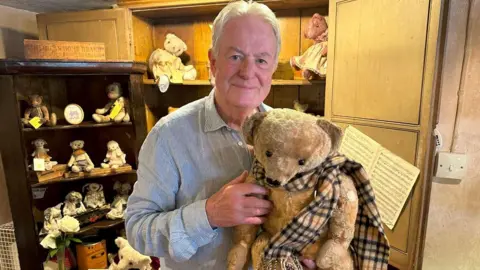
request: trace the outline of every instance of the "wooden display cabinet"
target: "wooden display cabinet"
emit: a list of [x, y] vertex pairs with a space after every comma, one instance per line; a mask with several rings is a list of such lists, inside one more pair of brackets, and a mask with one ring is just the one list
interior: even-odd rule
[[[439, 74], [438, 69], [442, 59], [446, 6], [442, 0], [405, 0], [399, 1], [377, 0], [258, 0], [273, 9], [280, 22], [282, 45], [279, 62], [279, 68], [274, 75], [272, 90], [265, 102], [274, 107], [292, 107], [294, 99], [310, 106], [308, 112], [324, 116], [341, 126], [353, 125], [380, 143], [389, 150], [421, 169], [419, 178], [393, 230], [386, 229], [392, 248], [390, 264], [401, 269], [414, 269], [421, 268], [431, 185], [433, 146], [433, 128], [437, 119]], [[129, 22], [125, 29], [132, 38], [125, 48], [122, 41], [108, 40], [106, 46], [117, 52], [127, 48], [131, 50], [128, 60], [146, 61], [154, 49], [163, 48], [164, 36], [171, 31], [185, 41], [188, 47], [186, 58], [188, 64], [193, 64], [198, 72], [197, 80], [171, 86], [165, 94], [160, 93], [150, 77], [144, 77], [147, 124], [149, 130], [158, 119], [166, 114], [169, 106], [178, 107], [209, 93], [211, 87], [208, 80], [207, 53], [211, 43], [211, 31], [209, 27], [218, 11], [230, 1], [222, 0], [119, 0], [120, 12]], [[300, 73], [292, 70], [288, 63], [290, 57], [301, 54], [313, 43], [302, 36], [308, 22], [314, 12], [328, 17], [329, 30], [327, 79], [311, 82], [300, 79]], [[85, 12], [38, 15], [40, 34], [46, 26], [54, 37], [57, 31], [65, 40], [78, 40], [74, 33], [60, 28], [59, 24], [69, 24], [68, 29], [79, 29], [88, 22], [99, 22], [111, 9]], [[41, 35], [42, 39], [50, 39], [51, 35]], [[112, 31], [105, 28], [97, 28], [101, 31]], [[91, 39], [82, 41], [103, 41]]]
[[[66, 194], [73, 190], [82, 192], [82, 186], [88, 183], [95, 182], [103, 185], [107, 203], [111, 203], [115, 194], [112, 188], [116, 180], [133, 183], [136, 179], [137, 158], [139, 150], [147, 134], [145, 116], [142, 77], [147, 68], [145, 64], [128, 61], [104, 62], [35, 61], [0, 60], [0, 119], [2, 123], [0, 148], [7, 185], [19, 254], [22, 269], [42, 269], [42, 263], [46, 257], [46, 250], [39, 245], [39, 232], [43, 225], [43, 210], [64, 201]], [[61, 164], [67, 164], [72, 151], [68, 143], [77, 139], [86, 141], [84, 149], [98, 168], [106, 155], [106, 143], [111, 140], [117, 141], [126, 156], [127, 163], [132, 166], [132, 170], [74, 177], [63, 177], [39, 183], [37, 176], [28, 166], [32, 163], [31, 153], [34, 149], [31, 142], [39, 137], [47, 141], [48, 155]], [[124, 97], [129, 98], [131, 123], [108, 123], [98, 124], [91, 119], [96, 108], [102, 108], [108, 101], [105, 91], [107, 85], [116, 81], [121, 84]], [[27, 104], [26, 99], [29, 94], [41, 94], [49, 111], [55, 113], [59, 119], [57, 125], [53, 127], [42, 126], [37, 129], [25, 127], [20, 122]], [[63, 111], [66, 105], [76, 103], [82, 107], [85, 117], [81, 125], [70, 125], [65, 121]], [[123, 226], [123, 220], [112, 221], [103, 219], [82, 228], [79, 233], [84, 234], [97, 230]]]

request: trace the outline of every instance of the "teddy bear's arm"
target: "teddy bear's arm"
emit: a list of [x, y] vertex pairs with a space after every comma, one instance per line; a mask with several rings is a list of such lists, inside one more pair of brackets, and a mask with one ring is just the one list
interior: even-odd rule
[[[233, 246], [229, 253], [228, 258], [228, 270], [242, 270], [247, 263], [247, 259], [249, 254], [251, 250], [252, 245], [256, 238], [259, 229], [259, 225], [239, 225], [234, 228], [233, 242]], [[256, 179], [250, 175], [246, 179], [245, 183], [256, 183]]]

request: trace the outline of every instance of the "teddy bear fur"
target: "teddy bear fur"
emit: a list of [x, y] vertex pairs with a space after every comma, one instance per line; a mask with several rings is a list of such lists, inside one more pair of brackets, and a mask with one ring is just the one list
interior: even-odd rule
[[152, 263], [151, 257], [140, 254], [137, 250], [133, 249], [126, 239], [122, 237], [118, 237], [114, 240], [116, 244], [119, 249], [118, 254], [120, 260], [117, 264], [113, 259], [113, 256], [109, 256], [110, 265], [108, 269], [111, 270], [123, 270], [132, 269], [147, 270], [151, 270], [151, 261]]
[[[314, 188], [302, 191], [294, 192], [287, 191], [282, 187], [294, 176], [298, 173], [308, 171], [320, 165], [329, 154], [337, 150], [342, 136], [342, 130], [330, 122], [309, 114], [289, 109], [274, 109], [267, 112], [260, 112], [247, 119], [243, 126], [243, 133], [248, 144], [253, 145], [255, 156], [265, 169], [265, 176], [279, 183], [279, 187], [265, 186], [269, 191], [268, 199], [273, 203], [273, 208], [266, 221], [262, 226], [263, 232], [257, 237], [259, 225], [244, 225], [236, 226], [234, 230], [234, 244], [228, 255], [228, 269], [243, 269], [247, 263], [249, 252], [252, 256], [253, 269], [262, 269], [263, 252], [271, 237], [277, 233], [313, 200]], [[315, 261], [319, 269], [330, 269], [334, 270], [353, 269], [353, 259], [348, 249], [353, 238], [358, 205], [358, 198], [353, 181], [346, 179], [340, 188], [339, 206], [332, 215], [328, 227], [319, 232], [320, 236], [317, 241], [307, 246], [302, 252], [301, 259], [310, 259]], [[250, 183], [257, 183], [251, 172], [246, 181]], [[304, 165], [299, 164], [300, 159], [304, 159]], [[272, 269], [282, 269], [278, 266]], [[271, 156], [266, 155], [267, 150]]]
[[195, 80], [197, 75], [195, 68], [191, 65], [184, 65], [179, 57], [181, 55], [187, 50], [187, 46], [185, 42], [175, 35], [171, 33], [166, 35], [164, 43], [164, 49], [156, 49], [151, 55], [149, 61], [149, 67], [154, 76], [155, 80], [159, 79], [161, 75], [166, 75], [170, 80], [172, 77], [174, 72], [181, 72], [183, 80]]

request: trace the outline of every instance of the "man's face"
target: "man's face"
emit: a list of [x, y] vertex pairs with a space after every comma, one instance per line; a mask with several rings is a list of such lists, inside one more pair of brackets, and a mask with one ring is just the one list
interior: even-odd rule
[[254, 108], [260, 105], [264, 100], [270, 91], [272, 76], [276, 68], [276, 64], [275, 57], [277, 48], [276, 39], [272, 27], [257, 16], [252, 16], [248, 15], [235, 18], [231, 20], [224, 26], [223, 33], [218, 41], [219, 51], [217, 57], [209, 50], [209, 57], [212, 71], [215, 77], [216, 97], [216, 101], [226, 108], [233, 107], [244, 109], [247, 108]]

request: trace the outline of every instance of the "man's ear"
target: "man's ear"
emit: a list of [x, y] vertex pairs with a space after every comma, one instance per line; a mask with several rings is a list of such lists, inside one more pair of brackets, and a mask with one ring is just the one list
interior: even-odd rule
[[342, 139], [343, 133], [342, 129], [335, 125], [331, 122], [321, 118], [317, 119], [317, 124], [328, 134], [331, 139], [332, 143], [332, 148], [330, 152], [332, 152], [337, 151], [340, 145]]
[[256, 130], [261, 123], [265, 117], [267, 113], [265, 112], [257, 112], [245, 120], [245, 121], [242, 127], [243, 134], [247, 144], [253, 145], [254, 133], [255, 135]]
[[215, 75], [216, 71], [216, 59], [215, 57], [212, 49], [209, 49], [208, 54], [208, 56], [210, 64], [210, 69], [213, 75]]

